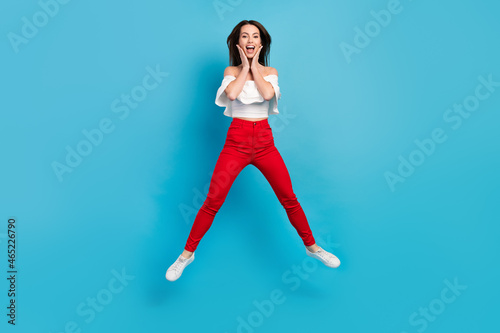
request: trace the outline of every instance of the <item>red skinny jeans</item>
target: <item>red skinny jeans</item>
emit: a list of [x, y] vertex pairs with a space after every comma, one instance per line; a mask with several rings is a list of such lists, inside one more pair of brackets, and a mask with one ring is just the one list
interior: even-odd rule
[[304, 212], [293, 191], [290, 177], [283, 159], [274, 144], [274, 139], [267, 119], [253, 122], [234, 117], [228, 129], [224, 146], [215, 165], [206, 199], [197, 214], [185, 246], [185, 250], [194, 252], [202, 238], [210, 227], [215, 216], [225, 200], [229, 190], [240, 171], [250, 163], [259, 169], [270, 184], [281, 204], [285, 209], [289, 220], [303, 241], [304, 245], [309, 246], [315, 244], [315, 240], [313, 236]]

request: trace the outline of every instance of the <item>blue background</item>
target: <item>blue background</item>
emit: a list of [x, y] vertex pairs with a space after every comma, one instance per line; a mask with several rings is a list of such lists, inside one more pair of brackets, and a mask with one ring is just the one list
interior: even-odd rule
[[[15, 52], [8, 33], [21, 34], [25, 16], [30, 22], [42, 6], [33, 1], [3, 2], [0, 7], [1, 101], [1, 202], [0, 211], [2, 331], [56, 333], [74, 325], [82, 332], [391, 332], [486, 332], [500, 329], [496, 315], [499, 296], [499, 155], [500, 87], [496, 87], [456, 130], [443, 118], [446, 110], [474, 95], [480, 76], [500, 83], [499, 4], [493, 1], [400, 1], [400, 13], [391, 15], [390, 23], [371, 33], [370, 43], [347, 58], [340, 43], [355, 45], [356, 27], [362, 29], [391, 1], [234, 1], [219, 12], [212, 1], [69, 1]], [[202, 202], [231, 119], [213, 101], [229, 60], [226, 39], [235, 25], [244, 18], [260, 21], [272, 36], [270, 66], [277, 68], [282, 96], [278, 105], [280, 114], [269, 118], [277, 147], [287, 164], [295, 191], [319, 245], [336, 254], [343, 263], [335, 270], [308, 260], [302, 243], [264, 176], [252, 165], [242, 171], [196, 253], [196, 258], [176, 283], [165, 280], [164, 273], [182, 251], [196, 213]], [[85, 137], [82, 131], [96, 129], [102, 119], [110, 119], [114, 127], [71, 172], [57, 178], [52, 163], [65, 163], [67, 145], [74, 149]], [[7, 218], [17, 220], [17, 326], [7, 325]], [[148, 66], [169, 74], [123, 119], [112, 109], [112, 102], [142, 84]], [[401, 156], [407, 160], [411, 154], [425, 158], [407, 178], [390, 188], [385, 172], [397, 174]], [[434, 128], [441, 128], [447, 138], [428, 155], [419, 154], [415, 141], [429, 139]], [[104, 304], [92, 317], [89, 302], [97, 296]], [[281, 293], [281, 303], [269, 307], [273, 289]], [[466, 289], [453, 293], [446, 284], [458, 283]], [[310, 270], [307, 275], [292, 272], [294, 265]], [[125, 272], [126, 278], [121, 283], [114, 276]], [[269, 308], [259, 311], [254, 301]], [[431, 307], [427, 317], [418, 311]]]

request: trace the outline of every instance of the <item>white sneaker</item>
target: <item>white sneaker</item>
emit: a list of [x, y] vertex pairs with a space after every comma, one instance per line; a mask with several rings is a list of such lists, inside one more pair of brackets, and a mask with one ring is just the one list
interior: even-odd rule
[[191, 263], [194, 259], [195, 254], [193, 252], [190, 258], [186, 258], [181, 255], [179, 255], [179, 256], [175, 262], [169, 267], [166, 273], [166, 279], [170, 281], [174, 281], [178, 279], [181, 275], [185, 267]]
[[336, 268], [340, 265], [340, 260], [334, 255], [333, 254], [326, 251], [320, 247], [319, 248], [316, 252], [312, 252], [307, 249], [307, 246], [306, 249], [306, 254], [311, 257], [318, 259], [322, 262], [327, 266], [329, 267]]

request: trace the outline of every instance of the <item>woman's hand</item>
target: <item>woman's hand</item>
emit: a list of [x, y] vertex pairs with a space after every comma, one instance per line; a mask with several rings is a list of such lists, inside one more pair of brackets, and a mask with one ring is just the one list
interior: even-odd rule
[[255, 54], [252, 60], [251, 69], [258, 69], [258, 64], [259, 64], [258, 60], [259, 58], [260, 52], [263, 46], [261, 45]]
[[250, 68], [249, 65], [248, 59], [243, 49], [237, 44], [236, 45], [238, 49], [240, 54], [240, 58], [242, 63], [243, 68]]

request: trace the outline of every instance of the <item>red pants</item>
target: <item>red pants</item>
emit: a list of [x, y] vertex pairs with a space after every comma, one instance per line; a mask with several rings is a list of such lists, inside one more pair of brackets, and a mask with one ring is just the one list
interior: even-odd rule
[[215, 166], [206, 199], [197, 214], [185, 246], [185, 250], [194, 252], [202, 238], [210, 227], [216, 214], [222, 205], [233, 182], [242, 169], [251, 164], [258, 168], [270, 184], [281, 204], [285, 209], [289, 220], [306, 246], [316, 244], [304, 212], [293, 191], [290, 177], [284, 161], [274, 144], [272, 132], [267, 119], [254, 122], [237, 118], [233, 118], [227, 133], [226, 140]]

